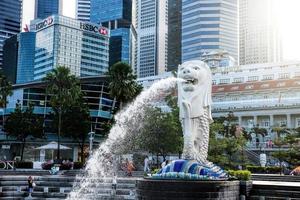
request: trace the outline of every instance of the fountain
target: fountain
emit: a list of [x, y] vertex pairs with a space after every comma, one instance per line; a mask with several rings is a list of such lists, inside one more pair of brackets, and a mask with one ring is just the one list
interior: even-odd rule
[[155, 83], [147, 90], [142, 92], [133, 103], [115, 116], [116, 124], [113, 126], [107, 139], [94, 153], [87, 163], [85, 175], [77, 177], [74, 187], [68, 198], [69, 200], [90, 199], [101, 199], [97, 197], [97, 188], [109, 177], [113, 177], [116, 170], [115, 156], [116, 149], [120, 148], [119, 142], [129, 137], [133, 137], [131, 130], [142, 126], [142, 120], [147, 106], [157, 100], [161, 94], [166, 93], [178, 83], [178, 103], [180, 110], [180, 118], [182, 123], [184, 138], [183, 159], [173, 161], [151, 177], [137, 181], [137, 199], [197, 199], [201, 198], [220, 199], [237, 199], [239, 192], [239, 181], [227, 181], [227, 174], [219, 167], [208, 161], [207, 157], [209, 134], [209, 123], [212, 122], [211, 111], [211, 73], [209, 67], [204, 63], [200, 61], [188, 61], [179, 66], [178, 73], [178, 78], [172, 77]]
[[143, 180], [137, 180], [137, 198], [145, 200], [156, 199], [217, 199], [239, 199], [239, 181], [227, 181], [228, 175], [220, 168], [207, 160], [209, 136], [209, 125], [212, 121], [211, 112], [211, 106], [212, 102], [211, 98], [212, 78], [210, 68], [202, 61], [195, 60], [193, 61], [188, 61], [179, 66], [178, 71], [178, 77], [184, 81], [178, 81], [178, 103], [180, 110], [180, 118], [182, 125], [184, 138], [183, 159], [173, 161], [160, 170], [157, 174]]

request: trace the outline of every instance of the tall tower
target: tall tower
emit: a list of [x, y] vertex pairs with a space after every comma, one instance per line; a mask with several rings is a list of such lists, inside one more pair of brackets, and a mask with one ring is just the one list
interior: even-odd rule
[[169, 0], [168, 3], [168, 55], [167, 71], [177, 70], [179, 64], [181, 64], [181, 18], [182, 14], [181, 10], [182, 6], [182, 0]]
[[137, 40], [136, 51], [137, 55], [136, 72], [139, 78], [156, 75], [160, 74], [166, 71], [167, 67], [168, 57], [167, 58], [168, 52], [168, 1], [164, 0], [138, 0], [135, 7], [136, 15], [136, 22]]
[[278, 0], [240, 0], [239, 12], [240, 12], [240, 54], [240, 64], [266, 63], [267, 62], [277, 62], [282, 60], [281, 38], [279, 29], [278, 20], [274, 10], [275, 8], [274, 3]]
[[62, 0], [36, 0], [35, 3], [35, 18], [43, 19], [51, 15], [56, 14], [62, 14]]
[[20, 0], [1, 0], [0, 3], [0, 8], [1, 6], [0, 13], [0, 68], [2, 68], [3, 62], [3, 48], [4, 40], [20, 32], [21, 19], [22, 1]]
[[194, 59], [201, 59], [202, 54], [218, 50], [226, 50], [234, 59], [238, 65], [239, 51], [238, 28], [238, 0], [200, 0], [194, 1], [186, 0], [182, 0], [182, 62]]
[[109, 59], [109, 64], [110, 66], [119, 61], [126, 62], [130, 64], [131, 45], [130, 38], [131, 33], [132, 11], [132, 0], [90, 0], [91, 2], [90, 11], [91, 9], [90, 21], [94, 23], [101, 24], [101, 25], [110, 29], [110, 36]]
[[76, 19], [77, 19], [81, 21], [86, 21], [86, 22], [90, 21], [90, 1], [92, 0], [76, 0]]

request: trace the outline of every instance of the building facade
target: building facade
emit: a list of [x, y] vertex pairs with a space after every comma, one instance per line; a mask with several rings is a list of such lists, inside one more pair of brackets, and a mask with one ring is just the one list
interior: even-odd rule
[[168, 5], [167, 1], [161, 0], [155, 0], [151, 1], [147, 0], [137, 0], [134, 5], [135, 17], [135, 22], [134, 26], [136, 30], [137, 34], [137, 38], [135, 47], [136, 49], [136, 64], [135, 71], [138, 77], [142, 78], [143, 77], [158, 75], [163, 73], [166, 71], [168, 62]]
[[221, 68], [213, 70], [213, 112], [215, 117], [227, 115], [229, 111], [234, 112], [234, 115], [238, 117], [238, 123], [245, 127], [249, 126], [250, 122], [253, 122], [253, 125], [259, 125], [259, 127], [266, 128], [285, 126], [289, 128], [296, 128], [300, 126], [300, 106], [299, 102], [300, 98], [300, 63], [279, 63], [275, 64], [269, 63], [265, 64], [247, 65], [222, 69]]
[[76, 0], [76, 19], [82, 21], [89, 22], [90, 20], [90, 6], [91, 0]]
[[168, 57], [167, 68], [168, 71], [172, 71], [177, 70], [179, 64], [181, 64], [181, 26], [182, 18], [181, 20], [182, 11], [181, 13], [182, 5], [182, 0], [169, 0], [168, 3], [168, 51], [167, 59]]
[[[42, 83], [31, 82], [33, 83], [17, 84], [13, 86], [13, 95], [8, 98], [8, 104], [5, 113], [7, 115], [15, 109], [17, 101], [19, 102], [23, 108], [27, 107], [30, 103], [34, 105], [34, 113], [40, 115], [44, 121], [44, 127], [45, 137], [41, 139], [36, 138], [28, 140], [25, 150], [24, 159], [28, 159], [34, 161], [40, 160], [40, 155], [34, 148], [53, 141], [57, 141], [56, 131], [51, 128], [53, 119], [50, 113], [52, 111], [50, 106], [49, 97], [45, 91], [45, 85]], [[103, 76], [97, 76], [93, 77], [84, 77], [80, 78], [81, 86], [82, 91], [85, 93], [84, 98], [88, 105], [90, 113], [91, 129], [96, 133], [93, 142], [99, 144], [103, 139], [105, 123], [111, 120], [113, 111], [117, 109], [118, 104], [115, 100], [110, 98], [108, 86], [107, 77]], [[4, 132], [0, 131], [0, 145], [9, 145], [11, 150], [7, 151], [0, 149], [1, 157], [5, 155], [7, 159], [12, 159], [13, 155], [13, 152], [20, 152], [20, 142], [14, 138], [7, 135]], [[72, 138], [60, 137], [61, 143], [70, 147], [74, 150], [64, 153], [65, 158], [73, 158], [74, 161], [78, 161], [79, 155], [82, 153], [78, 147], [78, 142], [71, 139]], [[47, 158], [47, 154], [45, 158], [51, 160], [51, 156]], [[88, 141], [86, 141], [86, 147], [88, 147]]]
[[16, 82], [17, 84], [30, 82], [34, 80], [34, 65], [35, 51], [35, 47], [36, 33], [34, 32], [23, 32], [18, 35], [18, 61], [16, 70], [17, 72]]
[[276, 13], [275, 6], [276, 0], [240, 0], [239, 10], [239, 14], [240, 44], [240, 64], [244, 65], [247, 64], [261, 63], [278, 62], [282, 61], [282, 53], [281, 36], [279, 28], [279, 21]]
[[210, 68], [223, 67], [230, 67], [235, 65], [235, 61], [234, 58], [231, 57], [227, 51], [221, 50], [217, 50], [202, 54], [201, 60], [208, 64], [208, 65]]
[[216, 50], [226, 50], [235, 60], [238, 65], [239, 54], [238, 23], [238, 0], [215, 0], [211, 1], [201, 0], [183, 0], [182, 3], [182, 62], [195, 59], [201, 59], [202, 54]]
[[[64, 66], [69, 68], [72, 74], [79, 76], [92, 76], [104, 74], [108, 70], [109, 42], [109, 31], [107, 28], [94, 24], [86, 22], [82, 22], [65, 16], [54, 15], [42, 20], [35, 20], [33, 25], [31, 24], [32, 29], [31, 31], [35, 33], [35, 43], [30, 44], [34, 46], [33, 80], [28, 80], [28, 76], [24, 78], [21, 72], [18, 74], [19, 80], [34, 81], [42, 79], [49, 72], [54, 68], [58, 66]], [[24, 66], [20, 59], [20, 70], [25, 70], [29, 71], [33, 68], [30, 66]], [[32, 48], [24, 45], [22, 47], [27, 49]]]
[[0, 68], [2, 68], [3, 62], [3, 49], [4, 41], [14, 35], [15, 35], [20, 32], [21, 21], [22, 1], [20, 0], [1, 0], [0, 3], [0, 8], [1, 6], [0, 13]]
[[18, 53], [18, 40], [17, 35], [15, 35], [4, 41], [3, 50], [3, 65], [2, 67], [3, 73], [6, 77], [8, 81], [9, 81], [13, 84], [16, 83], [16, 76], [17, 72], [16, 71], [17, 67]]
[[130, 38], [131, 38], [132, 8], [132, 0], [91, 0], [91, 16], [90, 18], [91, 22], [99, 24], [110, 29], [110, 41], [109, 62], [109, 66], [110, 66], [119, 61], [127, 62], [127, 63], [131, 64], [130, 58], [131, 50], [130, 46], [131, 44]]
[[58, 15], [62, 14], [62, 0], [35, 0], [35, 17], [33, 18], [43, 19], [49, 16], [54, 15]]

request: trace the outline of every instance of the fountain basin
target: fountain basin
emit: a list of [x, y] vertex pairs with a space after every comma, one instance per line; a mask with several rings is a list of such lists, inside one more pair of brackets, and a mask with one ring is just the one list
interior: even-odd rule
[[142, 200], [153, 200], [182, 199], [196, 200], [201, 199], [211, 199], [209, 200], [219, 199], [234, 200], [239, 199], [240, 191], [240, 182], [238, 181], [207, 180], [163, 180], [149, 179], [145, 178], [137, 181], [136, 194], [137, 199]]

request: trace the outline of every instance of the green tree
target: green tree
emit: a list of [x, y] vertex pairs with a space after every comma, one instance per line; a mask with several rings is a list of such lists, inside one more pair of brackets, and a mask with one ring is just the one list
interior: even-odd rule
[[149, 107], [146, 112], [146, 118], [142, 130], [142, 137], [139, 144], [141, 149], [147, 151], [156, 155], [161, 156], [165, 159], [168, 154], [173, 153], [182, 153], [183, 141], [181, 126], [178, 122], [178, 115], [175, 116], [171, 111], [170, 113], [164, 112], [161, 109]]
[[123, 105], [123, 104], [128, 102], [134, 98], [141, 92], [142, 88], [142, 86], [137, 83], [136, 80], [136, 76], [133, 74], [131, 66], [130, 66], [126, 63], [121, 62], [117, 62], [109, 68], [108, 72], [109, 78], [109, 85], [110, 95], [118, 101], [120, 102], [120, 109], [122, 109]]
[[3, 74], [0, 74], [0, 103], [2, 108], [6, 108], [8, 101], [7, 102], [7, 97], [12, 95], [12, 85]]
[[63, 116], [64, 119], [62, 125], [63, 129], [62, 131], [62, 135], [65, 136], [70, 137], [78, 143], [81, 150], [81, 162], [84, 162], [84, 145], [87, 139], [89, 130], [90, 128], [90, 118], [88, 105], [84, 103], [84, 100], [82, 96], [76, 103], [68, 108], [65, 112]]
[[8, 102], [7, 97], [12, 95], [12, 85], [3, 74], [0, 74], [0, 105], [3, 109], [2, 116], [2, 127], [4, 127], [5, 123], [5, 117], [4, 113], [5, 109], [7, 106]]
[[5, 124], [5, 129], [8, 135], [14, 137], [18, 140], [22, 142], [21, 153], [21, 160], [23, 160], [23, 155], [26, 142], [26, 138], [30, 135], [34, 137], [40, 138], [43, 137], [43, 119], [39, 116], [33, 113], [33, 107], [30, 103], [29, 105], [26, 109], [22, 109], [21, 104], [18, 102], [14, 111], [8, 117]]
[[50, 94], [50, 103], [55, 115], [58, 120], [57, 132], [58, 140], [57, 159], [60, 159], [60, 140], [62, 124], [62, 117], [66, 112], [70, 106], [74, 105], [81, 95], [81, 91], [79, 79], [73, 75], [71, 75], [69, 68], [63, 67], [64, 66], [59, 66], [45, 76], [44, 80], [46, 84], [46, 91], [49, 96]]

